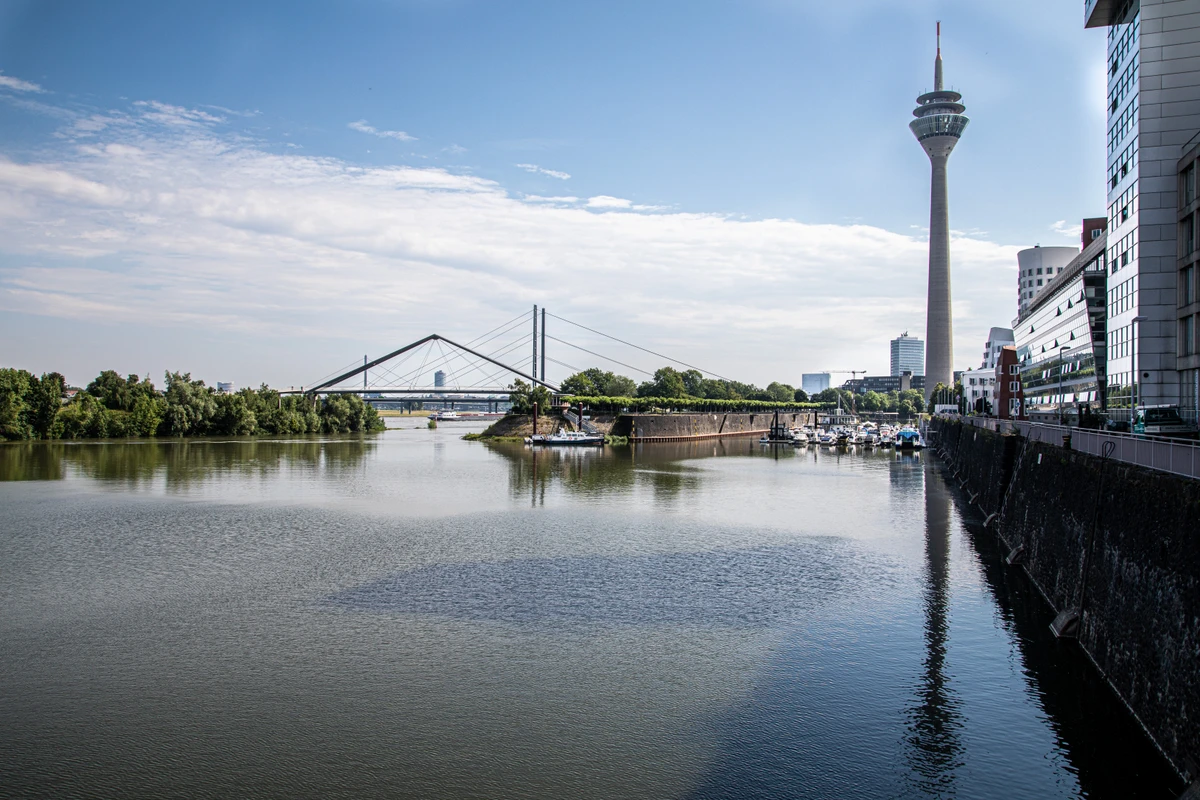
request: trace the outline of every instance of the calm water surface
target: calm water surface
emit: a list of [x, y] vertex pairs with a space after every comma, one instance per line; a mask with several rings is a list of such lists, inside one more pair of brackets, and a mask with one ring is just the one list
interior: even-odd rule
[[1052, 614], [1019, 573], [1002, 567], [993, 539], [944, 480], [934, 457], [767, 449], [749, 440], [549, 452], [460, 441], [466, 422], [428, 431], [405, 419], [398, 429], [368, 440], [215, 441], [13, 445], [0, 447], [0, 797], [554, 798], [1169, 798], [1182, 789], [1144, 736], [1071, 645], [1056, 643], [1046, 629]]

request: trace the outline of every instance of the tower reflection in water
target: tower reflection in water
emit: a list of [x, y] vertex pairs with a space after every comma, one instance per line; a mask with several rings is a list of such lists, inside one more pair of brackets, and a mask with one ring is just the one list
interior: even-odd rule
[[954, 771], [963, 765], [963, 747], [959, 737], [962, 726], [959, 701], [949, 683], [946, 672], [950, 595], [951, 496], [943, 481], [927, 469], [922, 471], [924, 495], [925, 539], [925, 583], [923, 603], [925, 652], [915, 704], [909, 711], [907, 749], [914, 778], [923, 792], [936, 796], [953, 789]]

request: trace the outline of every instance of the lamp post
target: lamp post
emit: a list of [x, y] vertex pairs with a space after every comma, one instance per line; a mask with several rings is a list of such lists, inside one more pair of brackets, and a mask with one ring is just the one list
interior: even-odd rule
[[1064, 354], [1071, 348], [1067, 345], [1063, 345], [1059, 347], [1059, 357], [1060, 361], [1059, 368], [1059, 392], [1058, 399], [1059, 425], [1065, 425], [1063, 409], [1064, 401], [1063, 384], [1063, 380], [1065, 368]]
[[1133, 380], [1131, 384], [1131, 411], [1130, 432], [1133, 433], [1133, 426], [1136, 422], [1137, 406], [1142, 400], [1142, 394], [1140, 390], [1140, 375], [1138, 361], [1140, 323], [1147, 321], [1149, 317], [1142, 315], [1137, 315], [1131, 321], [1134, 327], [1134, 333], [1131, 344], [1132, 350]]

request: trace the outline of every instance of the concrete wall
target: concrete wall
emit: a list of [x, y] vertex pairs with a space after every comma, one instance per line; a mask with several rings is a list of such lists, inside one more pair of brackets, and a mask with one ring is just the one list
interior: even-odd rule
[[[730, 413], [660, 414], [637, 414], [621, 415], [612, 427], [612, 434], [638, 440], [667, 440], [760, 434], [767, 432], [771, 426], [774, 416], [774, 411], [749, 414]], [[788, 426], [815, 424], [814, 412], [779, 413], [780, 423]]]
[[1003, 509], [991, 526], [1008, 548], [1025, 547], [1023, 569], [1056, 611], [1082, 607], [1079, 644], [1179, 771], [1195, 779], [1200, 756], [1200, 482], [1021, 439], [939, 420], [936, 435], [938, 448], [986, 514]]

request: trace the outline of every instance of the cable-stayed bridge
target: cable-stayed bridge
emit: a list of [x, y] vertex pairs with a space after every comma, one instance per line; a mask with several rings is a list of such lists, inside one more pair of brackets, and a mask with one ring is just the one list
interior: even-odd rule
[[722, 376], [553, 314], [534, 305], [532, 312], [526, 312], [463, 344], [433, 333], [372, 360], [366, 356], [298, 389], [283, 390], [283, 394], [327, 395], [332, 394], [357, 394], [373, 404], [409, 404], [420, 402], [479, 405], [494, 411], [509, 399], [511, 385], [516, 378], [558, 394], [559, 387], [547, 379], [547, 362], [575, 374], [583, 369], [548, 355], [548, 341], [556, 344], [555, 350], [576, 351], [628, 371], [652, 378], [654, 372], [573, 342], [564, 336], [550, 336], [547, 330], [548, 318], [562, 324], [565, 330], [582, 331], [589, 345], [596, 338], [654, 356], [664, 361], [717, 378]]

